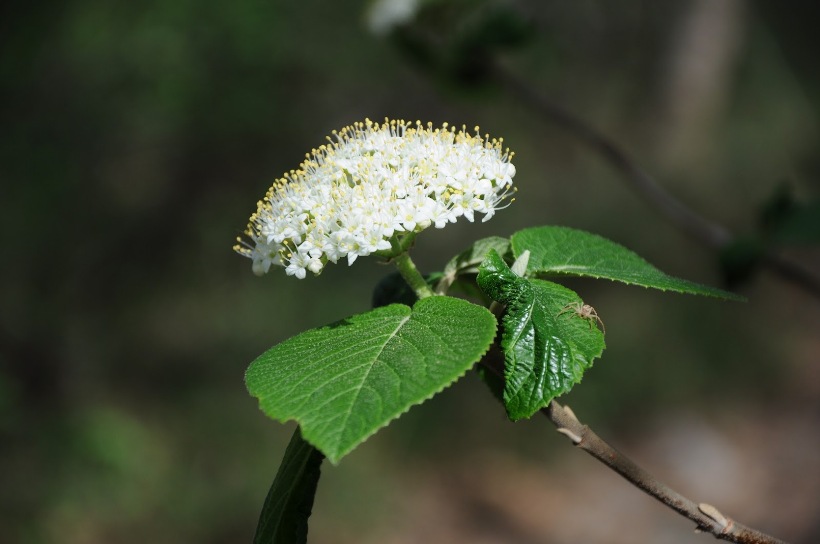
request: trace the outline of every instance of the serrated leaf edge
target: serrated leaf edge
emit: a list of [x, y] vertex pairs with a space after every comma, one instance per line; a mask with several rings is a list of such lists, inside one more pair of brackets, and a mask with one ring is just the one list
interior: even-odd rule
[[[494, 343], [491, 341], [475, 361], [460, 374], [455, 377], [451, 382], [432, 392], [427, 396], [411, 404], [405, 409], [389, 419], [350, 447], [338, 451], [335, 455], [324, 450], [313, 441], [299, 419], [295, 417], [281, 418], [272, 416], [263, 408], [261, 399], [248, 390], [252, 397], [256, 398], [259, 410], [268, 417], [283, 424], [292, 421], [298, 424], [302, 434], [302, 438], [312, 446], [321, 452], [333, 465], [337, 465], [342, 458], [361, 445], [380, 430], [384, 428], [416, 406], [425, 402], [454, 384], [461, 379], [485, 356]], [[482, 306], [476, 304], [494, 318], [494, 329], [492, 339], [498, 334], [498, 321], [492, 313]], [[403, 304], [397, 304], [408, 308], [412, 311], [402, 323], [406, 323], [412, 315], [413, 308]], [[247, 389], [247, 376], [253, 363], [246, 368], [244, 375], [244, 379]], [[333, 325], [329, 324], [319, 328]]]
[[588, 272], [586, 267], [570, 266], [560, 266], [548, 268], [529, 268], [528, 272], [537, 274], [546, 273], [553, 273], [570, 276], [583, 277], [589, 277], [595, 279], [602, 279], [618, 283], [666, 292], [682, 294], [705, 296], [720, 299], [739, 302], [746, 302], [748, 298], [719, 288], [713, 287], [667, 274], [639, 255], [624, 245], [597, 234], [587, 231], [570, 227], [551, 225], [546, 225], [539, 227], [530, 227], [513, 233], [510, 237], [510, 247], [516, 259], [527, 249], [520, 247], [516, 239], [516, 234], [540, 228], [553, 228], [578, 232], [603, 240], [633, 254], [637, 258], [664, 277], [691, 285], [698, 288], [697, 292], [667, 287], [648, 286], [634, 281], [608, 277]]

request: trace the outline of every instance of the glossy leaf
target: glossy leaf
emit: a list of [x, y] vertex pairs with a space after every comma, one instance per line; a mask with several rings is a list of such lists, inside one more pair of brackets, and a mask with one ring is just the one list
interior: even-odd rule
[[300, 334], [274, 347], [252, 363], [246, 374], [246, 383], [251, 394], [259, 399], [261, 409], [269, 416], [280, 421], [295, 420], [300, 424], [304, 438], [320, 450], [334, 463], [379, 429], [414, 405], [424, 401], [462, 376], [487, 350], [494, 339], [496, 328], [495, 318], [487, 309], [463, 300], [439, 295], [418, 301], [412, 308], [397, 303], [356, 315], [331, 325]]
[[585, 371], [592, 366], [594, 359], [600, 356], [604, 348], [603, 335], [594, 320], [582, 317], [577, 312], [583, 303], [575, 292], [552, 282], [518, 277], [495, 252], [490, 252], [478, 275], [478, 283], [487, 295], [507, 306], [502, 322], [501, 346], [505, 359], [505, 379], [503, 397], [508, 416], [513, 420], [529, 417], [549, 403], [554, 398], [570, 391], [582, 378]]
[[552, 273], [600, 278], [666, 291], [709, 296], [733, 300], [744, 300], [744, 298], [729, 292], [667, 275], [630, 250], [616, 243], [594, 234], [566, 227], [545, 226], [521, 230], [511, 237], [513, 252], [516, 257], [526, 250], [531, 252], [528, 268], [528, 274]]
[[303, 440], [298, 427], [292, 436], [277, 474], [265, 500], [254, 539], [254, 544], [298, 544], [307, 542], [308, 519], [311, 514], [314, 498], [320, 475], [320, 469], [324, 456], [312, 446]]

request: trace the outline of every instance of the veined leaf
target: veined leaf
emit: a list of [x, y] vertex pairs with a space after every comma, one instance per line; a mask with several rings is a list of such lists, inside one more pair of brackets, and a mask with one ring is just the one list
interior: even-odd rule
[[303, 437], [335, 463], [371, 435], [414, 405], [425, 400], [457, 380], [486, 352], [493, 340], [496, 329], [495, 317], [486, 309], [463, 300], [442, 296], [433, 296], [421, 300], [412, 307], [395, 304], [372, 310], [324, 327], [304, 332], [270, 349], [251, 364], [246, 375], [246, 384], [251, 394], [259, 399], [261, 409], [269, 416], [280, 421], [295, 420], [300, 424]]
[[545, 226], [521, 230], [511, 237], [513, 251], [516, 258], [527, 249], [531, 252], [527, 273], [552, 273], [608, 279], [634, 285], [689, 294], [703, 295], [732, 300], [746, 300], [740, 296], [723, 290], [667, 275], [630, 250], [616, 243], [594, 234], [566, 227]]
[[254, 539], [254, 544], [298, 544], [307, 542], [308, 520], [311, 513], [320, 474], [320, 469], [324, 456], [312, 446], [303, 440], [298, 427], [294, 432], [276, 476], [263, 505]]
[[517, 277], [495, 251], [491, 251], [481, 267], [477, 282], [487, 295], [507, 306], [502, 322], [501, 346], [505, 357], [505, 378], [503, 397], [509, 418], [515, 420], [529, 417], [548, 404], [552, 399], [571, 390], [604, 349], [603, 336], [596, 323], [578, 313], [583, 303], [576, 293], [555, 283]]

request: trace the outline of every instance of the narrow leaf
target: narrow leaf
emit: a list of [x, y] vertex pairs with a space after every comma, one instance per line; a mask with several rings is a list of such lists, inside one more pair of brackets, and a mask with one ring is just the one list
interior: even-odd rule
[[522, 230], [514, 234], [511, 239], [513, 251], [516, 257], [526, 250], [531, 252], [527, 273], [552, 273], [600, 278], [666, 291], [709, 296], [732, 300], [745, 300], [744, 298], [729, 292], [667, 275], [630, 250], [616, 243], [594, 234], [566, 227], [544, 226]]
[[517, 277], [496, 252], [490, 252], [478, 275], [478, 283], [487, 295], [507, 306], [502, 322], [502, 334], [501, 347], [505, 356], [505, 379], [503, 396], [508, 415], [513, 420], [529, 417], [548, 404], [554, 398], [570, 391], [605, 348], [603, 336], [592, 317], [583, 317], [579, 313], [584, 305], [576, 293], [555, 283]]
[[487, 309], [463, 300], [440, 295], [419, 300], [412, 308], [398, 303], [375, 309], [327, 326], [300, 334], [270, 349], [251, 364], [246, 375], [246, 384], [251, 394], [259, 399], [261, 409], [269, 416], [280, 421], [295, 420], [300, 424], [304, 438], [320, 450], [334, 463], [379, 429], [414, 405], [426, 400], [461, 377], [488, 349], [494, 338], [496, 327], [495, 318]]
[[298, 544], [307, 542], [308, 520], [311, 513], [320, 474], [320, 467], [324, 457], [319, 451], [303, 440], [298, 427], [294, 432], [274, 481], [265, 500], [254, 538], [254, 544]]

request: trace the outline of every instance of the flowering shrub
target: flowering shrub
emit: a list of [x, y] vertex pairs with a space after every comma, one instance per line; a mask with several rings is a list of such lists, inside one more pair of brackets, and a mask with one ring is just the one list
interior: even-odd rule
[[[416, 234], [432, 226], [440, 228], [460, 218], [489, 220], [513, 191], [513, 154], [502, 148], [502, 141], [449, 128], [390, 120], [378, 125], [366, 120], [333, 133], [329, 143], [312, 151], [302, 165], [275, 182], [251, 218], [244, 240], [240, 239], [235, 251], [253, 260], [253, 272], [264, 275], [274, 265], [283, 267], [288, 275], [305, 278], [307, 270], [318, 275], [328, 262], [374, 255], [394, 263], [417, 299], [411, 307], [396, 301], [328, 326], [306, 331], [271, 348], [253, 362], [246, 373], [247, 388], [270, 418], [300, 423], [265, 503], [255, 542], [305, 542], [309, 515], [323, 457], [335, 463], [396, 417], [445, 388], [479, 363], [481, 376], [503, 404], [513, 422], [547, 409], [576, 430], [562, 429], [579, 445], [586, 430], [567, 412], [557, 408], [553, 399], [571, 390], [605, 349], [602, 318], [572, 290], [537, 276], [544, 274], [603, 278], [657, 289], [736, 299], [735, 295], [666, 275], [626, 248], [591, 233], [555, 226], [527, 228], [507, 238], [493, 237], [479, 240], [445, 265], [441, 273], [423, 277], [408, 255]], [[457, 282], [484, 297], [484, 305], [446, 295]], [[497, 339], [499, 350], [488, 351]]]
[[483, 221], [489, 220], [509, 193], [516, 168], [509, 162], [513, 154], [502, 150], [501, 141], [482, 138], [476, 126], [474, 135], [445, 126], [440, 128], [387, 120], [381, 125], [367, 120], [333, 133], [330, 143], [313, 150], [299, 167], [276, 181], [251, 217], [246, 233], [249, 241], [240, 240], [234, 250], [252, 259], [254, 272], [260, 275], [267, 273], [272, 265], [284, 266], [287, 274], [304, 279], [307, 270], [319, 274], [328, 261], [335, 263], [345, 256], [349, 265], [359, 257], [375, 254], [389, 255], [405, 236], [415, 234], [433, 225], [439, 229], [463, 216], [472, 223], [476, 213], [483, 214]]

